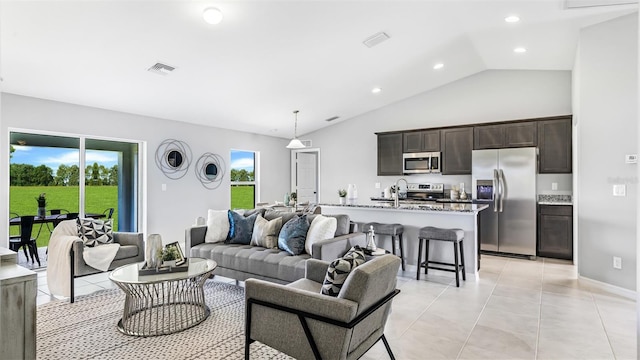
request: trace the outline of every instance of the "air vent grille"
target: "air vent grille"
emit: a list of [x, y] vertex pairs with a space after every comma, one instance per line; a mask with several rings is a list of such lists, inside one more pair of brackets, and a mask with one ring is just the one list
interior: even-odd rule
[[370, 48], [379, 44], [389, 39], [390, 37], [389, 35], [384, 32], [380, 32], [376, 34], [375, 34], [363, 41], [364, 45]]
[[308, 148], [312, 146], [312, 140], [300, 140], [304, 146]]
[[166, 75], [170, 73], [175, 70], [175, 67], [161, 63], [156, 63], [156, 64], [152, 66], [147, 70], [150, 72], [155, 73], [161, 75]]
[[324, 120], [327, 122], [331, 122], [336, 120], [339, 119], [339, 116], [334, 116], [332, 117], [331, 117], [327, 119]]

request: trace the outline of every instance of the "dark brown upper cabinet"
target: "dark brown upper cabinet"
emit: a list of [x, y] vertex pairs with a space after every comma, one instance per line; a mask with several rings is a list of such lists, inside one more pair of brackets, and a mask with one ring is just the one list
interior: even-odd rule
[[537, 145], [537, 123], [533, 121], [529, 122], [520, 122], [504, 124], [486, 125], [474, 126], [474, 149], [494, 149], [520, 147], [533, 147]]
[[572, 130], [571, 117], [552, 120], [545, 120], [537, 122], [538, 128], [539, 166], [539, 173], [572, 173]]
[[403, 133], [403, 152], [407, 153], [422, 152], [436, 152], [440, 151], [440, 130], [429, 130], [427, 131], [416, 131]]
[[403, 169], [402, 157], [403, 147], [403, 133], [393, 133], [389, 134], [377, 134], [377, 146], [378, 168], [377, 174], [380, 176], [391, 175], [403, 175]]
[[474, 135], [473, 127], [458, 127], [460, 128], [441, 129], [442, 170], [442, 174], [447, 175], [471, 174], [472, 168], [473, 134]]

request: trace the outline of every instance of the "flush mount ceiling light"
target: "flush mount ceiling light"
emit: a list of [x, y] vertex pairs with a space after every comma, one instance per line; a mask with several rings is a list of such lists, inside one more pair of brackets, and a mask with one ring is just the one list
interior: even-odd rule
[[299, 111], [295, 110], [293, 112], [295, 116], [294, 125], [294, 137], [286, 147], [286, 148], [293, 149], [298, 149], [305, 148], [305, 146], [297, 137], [297, 115]]
[[512, 50], [516, 53], [524, 53], [528, 50], [526, 48], [522, 47], [517, 47]]
[[203, 10], [203, 17], [204, 21], [208, 23], [208, 24], [215, 25], [220, 23], [223, 19], [223, 15], [221, 11], [217, 8], [213, 7], [209, 7]]
[[509, 15], [511, 16], [507, 16], [504, 20], [508, 23], [515, 23], [520, 21], [520, 18], [516, 15]]
[[381, 88], [377, 87], [374, 88], [370, 91], [375, 94], [379, 93], [383, 90]]
[[434, 70], [438, 70], [443, 68], [444, 66], [444, 64], [442, 63], [438, 63], [434, 65], [433, 68]]

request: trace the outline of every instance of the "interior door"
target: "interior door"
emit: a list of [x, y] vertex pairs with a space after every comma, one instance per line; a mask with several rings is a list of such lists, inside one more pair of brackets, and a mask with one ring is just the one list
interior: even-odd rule
[[318, 204], [318, 152], [316, 151], [295, 152], [295, 180], [293, 188], [296, 190], [298, 197], [298, 203], [303, 203], [308, 202], [314, 204]]

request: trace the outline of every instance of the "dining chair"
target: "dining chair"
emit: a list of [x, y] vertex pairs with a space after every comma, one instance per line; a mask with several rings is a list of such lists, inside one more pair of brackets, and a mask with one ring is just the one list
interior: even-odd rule
[[107, 219], [111, 219], [113, 215], [114, 211], [114, 208], [108, 208], [102, 213], [105, 215]]
[[[28, 262], [30, 256], [33, 263], [38, 262], [38, 266], [41, 266], [35, 238], [32, 238], [31, 235], [33, 228], [34, 220], [35, 216], [20, 216], [20, 237], [10, 237], [10, 250], [18, 252], [22, 248], [24, 252], [25, 256]], [[29, 254], [26, 253], [28, 249]]]

